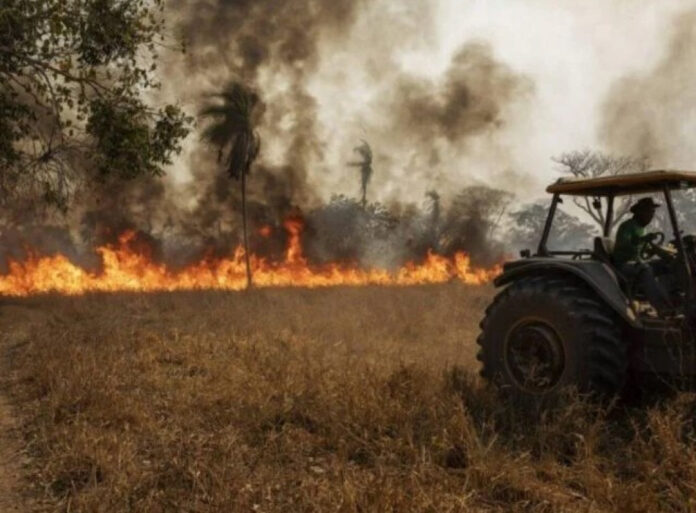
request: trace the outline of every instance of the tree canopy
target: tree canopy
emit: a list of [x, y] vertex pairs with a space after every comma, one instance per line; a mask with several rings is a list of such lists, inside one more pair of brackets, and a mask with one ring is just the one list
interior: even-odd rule
[[[515, 249], [534, 249], [538, 243], [545, 225], [549, 210], [548, 201], [541, 201], [524, 205], [509, 214], [512, 224], [508, 239]], [[558, 209], [554, 218], [554, 223], [549, 236], [548, 247], [555, 250], [574, 250], [591, 248], [592, 240], [594, 236], [599, 234], [593, 225], [583, 222], [575, 216], [562, 210]]]
[[259, 99], [257, 95], [239, 82], [232, 81], [226, 86], [225, 90], [218, 94], [213, 94], [212, 99], [216, 102], [205, 105], [200, 112], [200, 116], [210, 121], [202, 134], [203, 138], [218, 150], [218, 162], [225, 158], [225, 167], [230, 177], [238, 181], [248, 174], [253, 163], [258, 156], [260, 149], [260, 138], [255, 128]]
[[159, 52], [172, 49], [165, 32], [162, 0], [4, 0], [0, 5], [0, 185], [1, 201], [17, 197], [41, 198], [64, 208], [78, 184], [85, 180], [112, 177], [126, 179], [147, 175], [160, 175], [173, 156], [180, 151], [180, 141], [187, 133], [190, 120], [176, 105], [152, 106], [148, 100], [159, 87], [156, 75]]
[[[592, 178], [630, 173], [638, 173], [647, 171], [650, 163], [646, 157], [621, 156], [610, 155], [597, 151], [584, 150], [565, 153], [553, 159], [560, 167], [560, 172], [576, 178]], [[603, 227], [605, 223], [605, 213], [601, 206], [601, 198], [579, 197], [573, 197], [573, 201], [577, 207], [586, 213], [598, 226]], [[632, 202], [632, 197], [619, 197], [614, 207], [614, 214], [611, 228], [619, 224], [628, 213]]]

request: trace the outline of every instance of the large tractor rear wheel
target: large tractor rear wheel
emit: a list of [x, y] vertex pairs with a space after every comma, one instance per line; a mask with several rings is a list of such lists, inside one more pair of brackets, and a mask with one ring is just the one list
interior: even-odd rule
[[482, 332], [478, 339], [480, 347], [478, 358], [482, 363], [481, 376], [518, 397], [536, 398], [553, 397], [563, 388], [573, 387], [582, 393], [591, 393], [606, 397], [620, 393], [626, 381], [628, 360], [626, 344], [621, 339], [621, 321], [589, 287], [572, 277], [540, 276], [518, 280], [499, 293], [489, 308], [481, 324]]

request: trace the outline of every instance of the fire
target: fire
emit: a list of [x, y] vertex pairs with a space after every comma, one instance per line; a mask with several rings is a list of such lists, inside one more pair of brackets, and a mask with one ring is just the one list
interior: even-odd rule
[[284, 221], [284, 226], [289, 236], [286, 254], [286, 263], [293, 266], [302, 267], [306, 267], [306, 261], [303, 255], [301, 243], [301, 234], [304, 227], [304, 223], [301, 218], [295, 217], [290, 217]]
[[258, 229], [258, 233], [261, 237], [265, 238], [269, 238], [272, 234], [273, 230], [272, 226], [268, 225], [263, 225]]
[[[103, 246], [96, 249], [102, 260], [102, 271], [90, 272], [73, 263], [63, 255], [41, 256], [33, 254], [23, 261], [10, 261], [8, 274], [0, 276], [0, 295], [13, 296], [27, 296], [46, 293], [76, 295], [92, 292], [136, 291], [145, 292], [204, 289], [239, 290], [246, 288], [246, 279], [243, 247], [238, 247], [231, 256], [224, 258], [207, 257], [181, 270], [171, 270], [164, 264], [153, 261], [148, 253], [136, 244], [136, 234], [130, 230], [120, 235], [117, 244]], [[467, 254], [458, 252], [452, 259], [430, 252], [422, 263], [409, 263], [394, 272], [376, 269], [368, 270], [348, 265], [335, 263], [319, 266], [310, 265], [303, 254], [301, 242], [303, 224], [300, 218], [290, 218], [283, 224], [288, 233], [288, 242], [284, 262], [272, 262], [254, 255], [250, 257], [253, 274], [253, 282], [255, 287], [323, 287], [343, 285], [353, 286], [372, 285], [411, 285], [448, 282], [457, 279], [467, 284], [480, 285], [491, 281], [500, 271], [500, 266], [486, 269], [473, 267]]]

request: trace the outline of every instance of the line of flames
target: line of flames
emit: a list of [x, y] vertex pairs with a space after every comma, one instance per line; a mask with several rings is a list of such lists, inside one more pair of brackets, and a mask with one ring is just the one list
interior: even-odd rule
[[[145, 252], [134, 249], [135, 232], [127, 231], [119, 235], [118, 244], [102, 246], [96, 249], [102, 260], [102, 271], [92, 273], [73, 263], [65, 255], [42, 256], [30, 254], [24, 261], [10, 261], [8, 274], [0, 276], [0, 295], [13, 296], [26, 296], [49, 293], [76, 295], [92, 292], [111, 292], [122, 291], [145, 292], [206, 289], [239, 290], [246, 288], [244, 250], [239, 246], [231, 257], [223, 258], [207, 257], [180, 270], [169, 269], [165, 264], [156, 262]], [[481, 285], [491, 281], [500, 271], [500, 267], [484, 268], [472, 267], [468, 254], [458, 253], [449, 258], [430, 252], [422, 263], [408, 263], [394, 272], [376, 269], [368, 270], [342, 264], [310, 265], [303, 255], [301, 241], [302, 223], [290, 219], [284, 223], [289, 236], [284, 262], [272, 262], [254, 255], [250, 255], [254, 287], [314, 287], [380, 285], [409, 285], [442, 283], [458, 279], [466, 284]]]

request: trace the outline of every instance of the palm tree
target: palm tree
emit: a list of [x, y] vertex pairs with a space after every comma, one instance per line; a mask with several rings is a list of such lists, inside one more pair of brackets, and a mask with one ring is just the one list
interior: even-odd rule
[[249, 255], [247, 217], [246, 184], [251, 167], [260, 152], [260, 138], [255, 128], [254, 110], [258, 103], [259, 99], [255, 93], [239, 83], [233, 81], [220, 93], [211, 96], [215, 101], [205, 106], [200, 112], [200, 116], [212, 120], [203, 133], [203, 138], [218, 148], [218, 162], [224, 162], [228, 176], [240, 182], [242, 205], [243, 237], [247, 279], [247, 288], [251, 287], [252, 279]]
[[366, 201], [367, 187], [373, 172], [372, 164], [373, 158], [371, 147], [365, 140], [361, 140], [361, 145], [354, 148], [354, 152], [359, 154], [362, 160], [358, 162], [349, 162], [347, 166], [360, 168], [361, 177], [361, 204], [364, 209], [366, 205]]
[[436, 252], [440, 251], [439, 245], [440, 239], [441, 211], [441, 198], [439, 194], [436, 190], [431, 190], [426, 192], [426, 196], [429, 201], [429, 211], [430, 219], [428, 220], [429, 228], [429, 242], [430, 248]]

